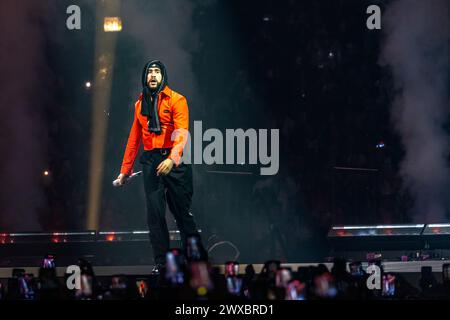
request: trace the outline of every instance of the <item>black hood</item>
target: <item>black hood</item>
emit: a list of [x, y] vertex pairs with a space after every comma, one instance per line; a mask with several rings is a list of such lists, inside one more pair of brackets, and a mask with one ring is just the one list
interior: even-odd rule
[[[148, 118], [148, 127], [149, 131], [157, 134], [161, 134], [161, 130], [160, 123], [158, 113], [158, 96], [161, 91], [168, 85], [168, 80], [166, 68], [162, 62], [158, 60], [151, 60], [145, 64], [142, 74], [142, 81], [143, 89], [142, 93], [141, 114]], [[152, 89], [148, 86], [147, 81], [148, 69], [153, 65], [154, 65], [160, 68], [162, 76], [161, 84], [157, 88], [156, 90]]]
[[[144, 89], [146, 88], [150, 91], [152, 95], [157, 94], [163, 90], [168, 83], [168, 79], [166, 67], [165, 66], [161, 61], [157, 60], [151, 60], [145, 64], [142, 74], [142, 85]], [[160, 84], [156, 90], [151, 90], [148, 85], [147, 83], [147, 79], [148, 71], [150, 67], [150, 66], [155, 65], [160, 68], [162, 76], [161, 84]]]

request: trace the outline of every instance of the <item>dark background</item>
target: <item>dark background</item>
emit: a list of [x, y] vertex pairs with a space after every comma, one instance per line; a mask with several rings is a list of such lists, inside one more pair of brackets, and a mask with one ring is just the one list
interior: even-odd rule
[[[402, 188], [397, 169], [404, 152], [390, 121], [389, 110], [393, 95], [392, 78], [388, 69], [378, 63], [383, 33], [366, 29], [367, 5], [377, 4], [384, 8], [386, 1], [345, 0], [319, 1], [192, 1], [189, 33], [194, 37], [177, 38], [176, 46], [188, 54], [192, 77], [177, 74], [175, 58], [165, 59], [164, 50], [170, 50], [170, 39], [157, 28], [146, 30], [148, 42], [157, 45], [161, 36], [169, 41], [167, 49], [153, 52], [124, 32], [118, 34], [109, 115], [105, 114], [109, 119], [104, 172], [100, 230], [129, 230], [146, 229], [145, 203], [141, 178], [121, 189], [112, 188], [111, 182], [118, 174], [133, 114], [133, 106], [140, 91], [139, 81], [141, 68], [148, 59], [158, 58], [167, 63], [170, 86], [188, 97], [191, 121], [201, 120], [204, 128], [253, 128], [280, 129], [280, 169], [276, 176], [259, 176], [253, 166], [218, 166], [194, 165], [194, 193], [193, 212], [207, 240], [212, 234], [233, 243], [240, 249], [242, 260], [264, 260], [267, 256], [292, 261], [314, 258], [326, 251], [326, 232], [334, 224], [372, 224], [409, 222], [412, 200]], [[97, 124], [91, 123], [92, 91], [85, 88], [84, 82], [93, 79], [95, 42], [95, 12], [87, 1], [78, 3], [82, 10], [82, 31], [70, 31], [65, 28], [65, 7], [78, 1], [55, 1], [52, 5], [53, 18], [40, 23], [44, 39], [45, 60], [52, 75], [50, 87], [52, 102], [42, 106], [41, 114], [46, 130], [46, 167], [51, 171], [51, 181], [42, 177], [45, 200], [35, 209], [41, 230], [76, 230], [85, 228], [88, 192], [89, 157], [92, 128]], [[135, 0], [135, 4], [142, 14], [151, 16], [154, 4]], [[210, 173], [214, 170], [254, 172], [249, 175]], [[334, 167], [376, 169], [369, 171], [341, 170]], [[122, 15], [125, 28], [135, 17]], [[188, 90], [187, 83], [195, 80], [195, 90]], [[0, 229], [11, 229], [3, 220]], [[383, 141], [385, 148], [375, 147]]]

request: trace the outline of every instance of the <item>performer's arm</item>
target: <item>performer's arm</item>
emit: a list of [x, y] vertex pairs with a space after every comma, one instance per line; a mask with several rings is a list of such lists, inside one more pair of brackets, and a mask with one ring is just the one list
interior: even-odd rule
[[137, 108], [135, 105], [135, 108], [133, 124], [130, 131], [128, 140], [126, 148], [123, 159], [120, 173], [124, 175], [130, 175], [132, 172], [135, 160], [137, 156], [141, 142], [142, 136], [142, 129], [140, 124], [137, 118]]
[[177, 167], [180, 163], [183, 150], [187, 142], [188, 135], [189, 117], [188, 107], [186, 98], [183, 97], [177, 101], [173, 107], [173, 111], [174, 131], [172, 137], [174, 142], [169, 158], [172, 159]]

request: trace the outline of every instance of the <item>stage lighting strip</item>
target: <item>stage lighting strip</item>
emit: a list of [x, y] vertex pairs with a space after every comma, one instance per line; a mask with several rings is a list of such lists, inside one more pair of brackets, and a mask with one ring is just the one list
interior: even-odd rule
[[367, 229], [389, 229], [408, 228], [422, 228], [426, 225], [424, 224], [418, 224], [414, 225], [388, 225], [368, 226], [350, 226], [334, 227], [331, 229], [336, 230], [348, 230]]

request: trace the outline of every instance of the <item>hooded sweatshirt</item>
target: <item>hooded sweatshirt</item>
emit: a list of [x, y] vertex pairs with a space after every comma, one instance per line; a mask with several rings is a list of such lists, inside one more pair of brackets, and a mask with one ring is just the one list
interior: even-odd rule
[[[149, 131], [155, 133], [160, 134], [161, 132], [160, 122], [157, 110], [158, 103], [159, 97], [160, 92], [167, 86], [168, 82], [166, 69], [163, 63], [158, 60], [153, 60], [146, 63], [143, 70], [142, 75], [142, 84], [143, 88], [142, 95], [142, 100], [141, 115], [148, 117], [148, 123]], [[148, 86], [147, 78], [150, 67], [158, 67], [161, 71], [162, 78], [161, 82], [157, 88], [153, 89]]]
[[[141, 142], [143, 142], [144, 150], [149, 151], [156, 148], [171, 148], [168, 158], [172, 159], [177, 167], [180, 164], [182, 153], [187, 140], [188, 134], [189, 115], [187, 101], [185, 97], [169, 88], [167, 81], [167, 74], [165, 66], [159, 61], [153, 60], [145, 64], [142, 77], [143, 90], [135, 104], [133, 124], [130, 131], [126, 148], [124, 155], [120, 172], [127, 175], [132, 173], [135, 160], [140, 148]], [[155, 90], [151, 90], [147, 85], [147, 75], [149, 67], [155, 64], [161, 69], [162, 75], [162, 81], [160, 86]]]

